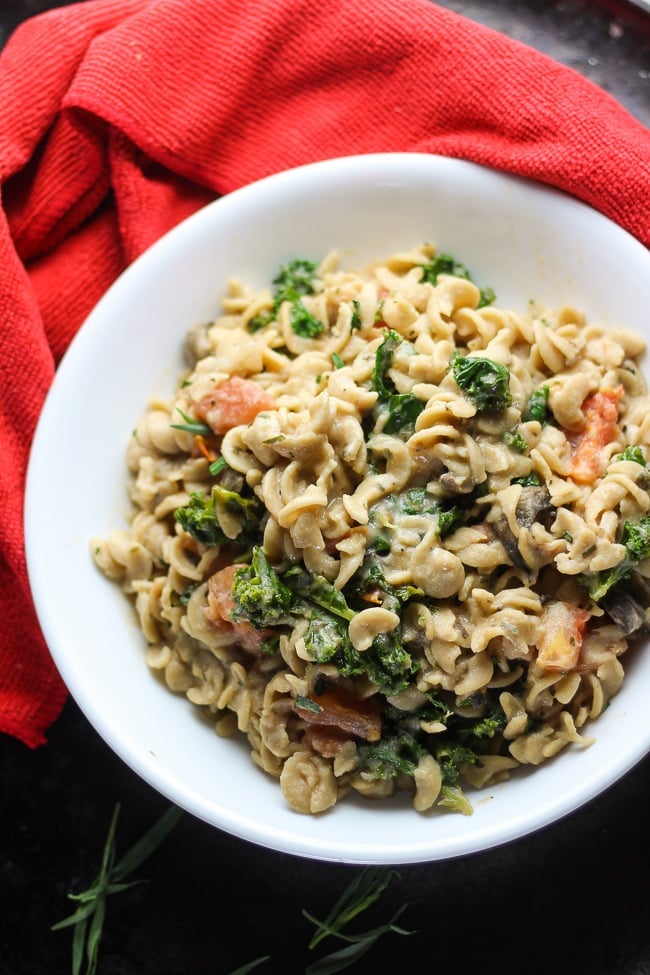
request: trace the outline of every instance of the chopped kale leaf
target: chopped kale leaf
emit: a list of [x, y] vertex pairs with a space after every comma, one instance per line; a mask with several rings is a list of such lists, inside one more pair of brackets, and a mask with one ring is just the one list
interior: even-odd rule
[[433, 753], [441, 768], [443, 784], [450, 786], [457, 786], [460, 779], [459, 766], [463, 764], [474, 764], [477, 759], [476, 753], [466, 746], [445, 741], [441, 742], [433, 747]]
[[303, 259], [295, 259], [286, 264], [281, 266], [272, 283], [275, 287], [275, 291], [273, 304], [276, 312], [284, 301], [295, 302], [302, 296], [313, 294], [314, 290], [314, 278], [317, 265], [313, 262]]
[[371, 384], [371, 388], [379, 393], [376, 410], [389, 412], [383, 429], [387, 433], [410, 433], [413, 429], [417, 418], [426, 404], [411, 393], [398, 393], [392, 380], [388, 374], [392, 364], [395, 351], [405, 340], [396, 331], [385, 329], [384, 339], [377, 350]]
[[640, 562], [650, 558], [650, 515], [646, 515], [637, 524], [625, 520], [620, 541], [625, 548], [625, 554], [623, 558], [617, 565], [594, 574], [582, 574], [578, 577], [580, 582], [585, 586], [590, 596], [594, 601], [598, 602], [616, 585], [627, 578]]
[[314, 293], [314, 282], [317, 266], [314, 262], [303, 259], [295, 259], [282, 266], [273, 280], [274, 290], [271, 312], [254, 316], [248, 323], [248, 331], [255, 332], [276, 320], [281, 305], [287, 300], [291, 305], [290, 318], [293, 330], [301, 337], [315, 337], [323, 332], [325, 326], [308, 311], [301, 299]]
[[294, 565], [283, 574], [283, 580], [292, 590], [296, 594], [308, 600], [336, 615], [348, 621], [352, 619], [355, 613], [348, 605], [341, 591], [336, 589], [329, 581], [322, 576], [312, 574], [301, 565]]
[[349, 659], [352, 652], [352, 648], [349, 639], [347, 626], [341, 619], [328, 613], [313, 611], [310, 615], [307, 629], [303, 637], [306, 649], [316, 663], [327, 663], [336, 658], [343, 660]]
[[529, 447], [528, 441], [516, 431], [506, 431], [503, 435], [503, 442], [512, 450], [521, 454], [526, 453]]
[[455, 381], [465, 396], [473, 402], [479, 412], [501, 411], [511, 404], [512, 398], [509, 386], [510, 374], [506, 366], [485, 358], [464, 356], [455, 350], [449, 362]]
[[643, 450], [640, 446], [630, 446], [632, 445], [626, 447], [623, 452], [615, 456], [615, 461], [632, 461], [644, 467], [646, 466], [646, 462]]
[[531, 472], [530, 474], [523, 476], [513, 478], [510, 483], [513, 484], [519, 484], [524, 487], [541, 486], [542, 481], [539, 475], [535, 472]]
[[313, 338], [318, 336], [324, 331], [324, 327], [323, 323], [312, 315], [307, 309], [301, 300], [297, 300], [292, 304], [290, 313], [291, 323], [294, 332], [299, 336], [303, 338]]
[[420, 757], [426, 753], [424, 748], [408, 732], [402, 732], [392, 737], [384, 738], [376, 744], [366, 745], [360, 745], [358, 749], [359, 759], [358, 771], [370, 773], [377, 780], [393, 779], [400, 774], [405, 774], [413, 776], [417, 767]]
[[543, 425], [549, 421], [550, 413], [548, 407], [549, 389], [549, 385], [544, 385], [539, 389], [532, 392], [530, 396], [527, 404], [522, 414], [522, 422], [536, 421]]
[[[174, 512], [174, 518], [182, 528], [203, 544], [210, 546], [218, 546], [234, 541], [240, 545], [248, 545], [258, 534], [264, 509], [262, 504], [254, 495], [244, 496], [235, 491], [227, 489], [218, 484], [213, 484], [209, 496], [200, 491], [191, 493], [188, 504], [177, 508]], [[226, 535], [221, 526], [219, 515], [220, 509], [225, 509], [241, 518], [240, 529], [235, 539]]]
[[290, 614], [293, 598], [293, 594], [269, 563], [261, 547], [255, 547], [250, 565], [240, 567], [235, 574], [232, 590], [234, 605], [230, 618], [235, 622], [245, 620], [258, 629], [288, 624], [291, 620]]
[[[443, 274], [457, 277], [472, 281], [472, 277], [466, 266], [449, 255], [442, 253], [437, 255], [429, 262], [422, 266], [422, 272], [421, 281], [437, 285], [439, 275]], [[479, 290], [479, 297], [478, 308], [484, 307], [493, 303], [497, 299], [494, 291], [490, 286]]]

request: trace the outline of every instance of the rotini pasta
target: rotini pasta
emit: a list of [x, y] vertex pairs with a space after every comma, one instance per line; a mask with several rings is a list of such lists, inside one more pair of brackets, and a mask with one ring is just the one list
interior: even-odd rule
[[188, 366], [170, 402], [154, 402], [138, 423], [126, 454], [133, 513], [129, 528], [91, 541], [96, 565], [132, 600], [147, 646], [147, 665], [210, 717], [218, 733], [246, 735], [254, 763], [277, 780], [291, 809], [320, 815], [351, 791], [372, 799], [408, 792], [418, 813], [438, 807], [471, 813], [467, 790], [502, 781], [519, 765], [539, 765], [571, 744], [584, 747], [593, 741], [583, 727], [601, 713], [624, 680], [621, 658], [648, 623], [650, 563], [650, 403], [640, 365], [644, 341], [624, 327], [606, 330], [574, 308], [512, 310], [499, 308], [490, 289], [479, 290], [462, 263], [423, 243], [359, 271], [343, 269], [335, 252], [317, 265], [301, 258], [283, 266], [269, 288], [255, 293], [233, 280], [219, 319], [190, 329], [185, 344]]

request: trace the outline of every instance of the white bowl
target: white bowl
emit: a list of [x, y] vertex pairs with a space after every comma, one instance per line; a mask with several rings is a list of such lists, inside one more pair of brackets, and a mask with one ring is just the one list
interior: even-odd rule
[[508, 782], [470, 795], [474, 815], [415, 813], [408, 799], [376, 802], [348, 797], [322, 816], [304, 816], [289, 809], [278, 784], [254, 767], [245, 744], [218, 738], [184, 698], [171, 694], [154, 678], [144, 662], [144, 642], [124, 595], [98, 572], [91, 559], [89, 539], [127, 525], [125, 446], [152, 394], [169, 396], [182, 366], [181, 347], [187, 327], [217, 315], [228, 278], [235, 276], [254, 287], [266, 286], [281, 263], [301, 255], [317, 260], [336, 247], [350, 268], [427, 239], [471, 268], [475, 280], [495, 288], [498, 305], [524, 311], [530, 298], [545, 305], [569, 302], [606, 325], [624, 325], [649, 335], [650, 255], [641, 244], [597, 212], [555, 190], [464, 162], [421, 154], [380, 154], [327, 161], [274, 175], [214, 202], [166, 235], [125, 272], [96, 306], [66, 353], [45, 404], [34, 441], [26, 489], [26, 546], [30, 579], [40, 623], [57, 666], [74, 699], [109, 746], [148, 783], [188, 812], [246, 841], [307, 858], [363, 864], [401, 864], [449, 858], [503, 844], [559, 819], [611, 786], [646, 754], [650, 746], [650, 654], [630, 652], [623, 688], [589, 730], [598, 739], [590, 749], [569, 748], [540, 768], [516, 770]]

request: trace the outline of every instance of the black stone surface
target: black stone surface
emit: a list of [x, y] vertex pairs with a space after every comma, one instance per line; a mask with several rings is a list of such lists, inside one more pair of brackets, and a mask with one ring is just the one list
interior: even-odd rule
[[[406, 904], [398, 923], [414, 935], [388, 934], [352, 970], [359, 973], [408, 969], [450, 975], [521, 972], [533, 975], [643, 975], [650, 972], [650, 843], [650, 756], [601, 796], [554, 825], [495, 850], [457, 860], [401, 867], [378, 904], [363, 919], [363, 927], [384, 923]], [[303, 972], [318, 955], [306, 948], [314, 929], [301, 911], [323, 917], [359, 868], [341, 864], [323, 864], [268, 852], [224, 834], [185, 814], [164, 845], [136, 874], [149, 882], [109, 899], [97, 975], [227, 975], [256, 957], [271, 955], [259, 972], [287, 975]], [[114, 803], [123, 803], [117, 836], [118, 853], [125, 851], [167, 807], [167, 803], [114, 756], [70, 699], [43, 747], [32, 751], [11, 738], [0, 736], [0, 975], [63, 975], [71, 970], [70, 933], [49, 931], [52, 924], [71, 911], [67, 893], [87, 888], [97, 871]], [[645, 124], [650, 124], [650, 17], [624, 3], [552, 2], [448, 2], [442, 4], [518, 39], [577, 69], [611, 93]], [[50, 7], [66, 5], [40, 0], [0, 0], [0, 45], [22, 19]]]

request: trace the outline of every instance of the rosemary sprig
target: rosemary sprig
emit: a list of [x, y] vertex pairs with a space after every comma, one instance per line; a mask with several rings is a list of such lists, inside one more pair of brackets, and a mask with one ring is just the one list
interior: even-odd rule
[[85, 975], [94, 975], [97, 966], [99, 947], [103, 933], [107, 899], [111, 894], [120, 893], [144, 881], [140, 880], [124, 882], [126, 877], [146, 860], [162, 842], [177, 823], [182, 813], [177, 807], [171, 806], [145, 835], [131, 847], [125, 855], [116, 863], [115, 838], [117, 823], [121, 809], [121, 803], [115, 804], [104, 848], [99, 872], [93, 883], [87, 890], [77, 894], [68, 894], [68, 898], [78, 904], [74, 913], [53, 925], [52, 932], [73, 926], [72, 957], [72, 975], [80, 975], [85, 956], [86, 964]]
[[209, 472], [212, 476], [216, 476], [229, 466], [227, 462], [221, 455], [214, 461], [209, 465]]
[[[72, 975], [80, 975], [85, 960], [85, 975], [95, 975], [106, 914], [107, 898], [145, 881], [141, 879], [127, 882], [126, 878], [156, 850], [176, 824], [182, 813], [177, 807], [171, 806], [135, 845], [116, 863], [115, 836], [121, 807], [118, 802], [114, 808], [103, 852], [100, 869], [92, 885], [80, 894], [68, 894], [68, 898], [78, 904], [74, 913], [53, 925], [51, 931], [73, 927], [72, 958]], [[317, 928], [307, 947], [312, 951], [328, 936], [337, 938], [344, 945], [335, 951], [320, 958], [305, 969], [305, 975], [333, 975], [354, 964], [371, 949], [382, 935], [389, 933], [408, 935], [416, 933], [397, 926], [395, 922], [408, 905], [403, 905], [387, 923], [360, 933], [348, 934], [343, 929], [378, 900], [398, 872], [390, 868], [368, 867], [358, 872], [337, 900], [325, 919], [321, 921], [306, 911], [301, 912]], [[248, 975], [271, 958], [266, 954], [239, 967], [229, 975]]]
[[308, 946], [311, 951], [326, 937], [333, 936], [345, 942], [345, 946], [320, 959], [305, 969], [305, 975], [332, 975], [354, 964], [373, 946], [382, 935], [390, 932], [405, 935], [415, 933], [396, 926], [395, 922], [407, 905], [403, 905], [387, 923], [371, 930], [354, 934], [344, 934], [342, 929], [361, 913], [377, 901], [394, 877], [399, 876], [398, 872], [389, 868], [367, 867], [357, 874], [340, 896], [325, 919], [321, 921], [303, 909], [303, 915], [315, 925], [317, 929]]
[[337, 935], [342, 928], [373, 903], [378, 900], [393, 878], [398, 875], [397, 871], [391, 869], [376, 867], [367, 867], [357, 874], [341, 894], [324, 921], [320, 921], [305, 911], [301, 912], [316, 926], [317, 930], [307, 947], [313, 950], [327, 935]]
[[271, 955], [266, 955], [257, 959], [238, 968], [230, 973], [230, 975], [246, 975], [265, 962], [270, 959]]
[[207, 436], [212, 434], [211, 428], [206, 424], [200, 421], [196, 420], [184, 413], [178, 406], [177, 409], [184, 421], [182, 424], [170, 423], [171, 428], [176, 429], [197, 435]]

